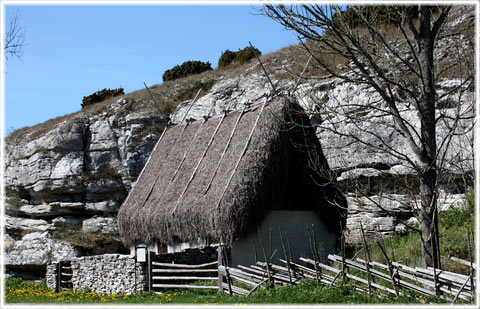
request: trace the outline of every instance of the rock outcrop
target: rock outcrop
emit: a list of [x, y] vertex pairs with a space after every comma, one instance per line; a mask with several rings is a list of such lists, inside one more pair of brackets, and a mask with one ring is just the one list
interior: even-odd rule
[[[6, 198], [6, 229], [9, 234], [16, 235], [33, 231], [49, 231], [67, 227], [82, 230], [86, 233], [116, 233], [115, 214], [130, 189], [135, 182], [168, 120], [167, 116], [162, 114], [142, 97], [137, 100], [122, 98], [96, 112], [79, 112], [53, 124], [45, 123], [19, 137], [7, 137], [5, 148], [5, 182], [8, 192], [14, 192], [15, 198]], [[395, 192], [399, 181], [415, 183], [414, 173], [405, 163], [381, 151], [382, 144], [372, 147], [332, 133], [325, 121], [325, 114], [318, 113], [320, 107], [332, 107], [339, 102], [355, 102], [358, 106], [373, 101], [383, 101], [372, 88], [345, 82], [338, 79], [327, 78], [320, 80], [308, 79], [300, 85], [294, 95], [307, 111], [312, 113], [311, 121], [318, 126], [317, 135], [336, 181], [345, 188], [349, 209], [347, 224], [348, 241], [353, 244], [359, 243], [359, 221], [373, 239], [394, 231], [403, 232], [405, 222], [412, 222], [411, 199], [405, 192]], [[198, 119], [242, 107], [244, 103], [253, 102], [274, 92], [255, 60], [245, 66], [241, 74], [218, 76], [212, 89], [192, 106], [186, 118]], [[451, 180], [441, 188], [445, 203], [440, 202], [440, 210], [463, 202], [462, 194], [473, 181], [473, 132], [466, 130], [473, 125], [474, 111], [461, 110], [472, 116], [456, 123], [460, 131], [465, 130], [467, 134], [453, 138], [444, 157], [449, 162], [441, 174]], [[441, 143], [448, 133], [449, 117], [458, 112], [457, 104], [467, 107], [474, 106], [474, 89], [459, 88], [462, 92], [452, 90], [461, 82], [454, 77], [438, 82], [438, 93], [443, 96], [438, 106], [444, 120], [437, 123], [438, 142]], [[296, 65], [294, 61], [280, 60], [274, 54], [263, 59], [277, 90], [287, 92], [292, 89], [296, 78], [282, 79], [274, 77], [285, 75]], [[367, 121], [359, 128], [347, 125], [341, 130], [376, 131], [390, 147], [408, 156], [410, 150], [400, 132]], [[355, 194], [347, 189], [351, 183], [367, 184], [373, 188], [370, 196], [357, 198]], [[189, 102], [181, 102], [174, 114], [170, 116], [173, 123], [179, 123], [185, 116]], [[415, 124], [418, 116], [403, 102], [401, 114]], [[449, 44], [446, 40], [439, 42], [439, 57], [447, 57]], [[365, 117], [377, 117], [374, 111], [351, 111]], [[387, 189], [383, 195], [378, 194], [378, 187]], [[461, 42], [455, 42], [455, 46], [463, 46]], [[458, 40], [469, 40], [465, 36]]]
[[[154, 109], [131, 112], [134, 101], [122, 98], [110, 106], [107, 111], [93, 115], [81, 112], [67, 118], [46, 132], [40, 132], [42, 127], [20, 139], [8, 139], [6, 145], [6, 185], [9, 192], [17, 192], [18, 196], [13, 202], [7, 196], [6, 203], [7, 220], [6, 225], [7, 231], [14, 234], [20, 232], [54, 230], [58, 227], [67, 225], [82, 226], [82, 221], [97, 215], [106, 217], [108, 222], [113, 223], [113, 217], [142, 168], [167, 122], [167, 117]], [[106, 230], [116, 230], [112, 227]]]
[[5, 254], [4, 263], [8, 268], [31, 268], [36, 266], [43, 267], [49, 263], [57, 262], [61, 260], [67, 260], [76, 256], [76, 253], [73, 247], [68, 243], [57, 241], [51, 238], [48, 232], [35, 232], [27, 234], [20, 240], [15, 242], [14, 246]]

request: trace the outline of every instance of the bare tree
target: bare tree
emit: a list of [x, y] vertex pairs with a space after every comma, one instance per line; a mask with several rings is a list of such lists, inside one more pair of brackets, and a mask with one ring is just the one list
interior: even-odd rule
[[[416, 184], [409, 181], [403, 183], [404, 187], [418, 202], [413, 204], [412, 209], [419, 221], [419, 227], [411, 227], [420, 233], [422, 242], [422, 266], [439, 266], [437, 201], [440, 177], [454, 163], [451, 150], [465, 145], [455, 145], [458, 136], [472, 133], [473, 104], [469, 106], [461, 105], [463, 93], [471, 90], [473, 83], [473, 42], [468, 46], [453, 46], [448, 51], [453, 55], [440, 57], [436, 52], [442, 39], [455, 38], [472, 27], [468, 22], [465, 29], [446, 30], [444, 26], [453, 6], [390, 6], [380, 11], [372, 6], [300, 5], [266, 5], [263, 10], [264, 14], [297, 33], [301, 43], [311, 55], [321, 69], [339, 80], [374, 90], [369, 103], [358, 103], [353, 99], [324, 104], [319, 99], [318, 112], [321, 119], [321, 128], [346, 139], [346, 143], [363, 145], [404, 163], [416, 174]], [[438, 86], [444, 77], [454, 75], [456, 81], [449, 91], [437, 92]], [[388, 136], [394, 134], [400, 136], [405, 147], [394, 145]], [[441, 102], [449, 102], [449, 109], [440, 109]], [[332, 63], [332, 54], [342, 59], [339, 63]], [[441, 136], [437, 131], [438, 127], [442, 129]]]
[[5, 47], [5, 55], [6, 59], [13, 56], [20, 58], [23, 52], [23, 48], [25, 44], [25, 33], [24, 28], [20, 25], [19, 20], [19, 11], [17, 10], [12, 15], [9, 20], [8, 28], [6, 32], [4, 41]]

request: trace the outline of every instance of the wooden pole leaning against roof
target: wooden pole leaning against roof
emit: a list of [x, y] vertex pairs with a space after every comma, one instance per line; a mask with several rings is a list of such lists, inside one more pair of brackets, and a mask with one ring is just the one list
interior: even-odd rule
[[300, 82], [303, 77], [304, 73], [305, 73], [308, 66], [311, 61], [312, 57], [312, 55], [311, 54], [302, 72], [293, 88], [291, 92], [293, 94], [296, 90]]
[[[185, 151], [180, 163], [179, 164], [172, 177], [167, 187], [163, 192], [166, 192], [169, 186], [173, 181], [178, 173], [186, 158], [189, 152], [192, 145], [202, 128], [204, 123], [206, 123], [208, 120], [212, 111], [212, 107], [206, 116], [203, 117], [202, 125], [198, 128], [191, 140], [186, 150]], [[197, 94], [200, 93], [201, 88]]]
[[[162, 192], [159, 198], [157, 199], [161, 200], [163, 196], [168, 190], [171, 184], [172, 184], [186, 159], [187, 156], [192, 146], [198, 135], [198, 133], [202, 131], [203, 126], [208, 120], [210, 116], [212, 109], [210, 109], [209, 114], [208, 112], [207, 116], [203, 116], [203, 120], [201, 124], [198, 128], [194, 135], [191, 139], [189, 144], [183, 155], [182, 159], [181, 160], [169, 181], [166, 187]], [[188, 119], [187, 118], [187, 124], [184, 128], [184, 130], [189, 123]]]
[[146, 89], [150, 95], [152, 99], [156, 105], [158, 109], [160, 109], [160, 105], [158, 103], [155, 99], [149, 88], [146, 84], [144, 81], [144, 84]]
[[250, 105], [247, 101], [247, 103], [245, 103], [243, 108], [237, 119], [226, 144], [219, 160], [218, 161], [214, 171], [210, 180], [204, 192], [204, 194], [206, 194], [210, 188], [213, 181], [217, 173], [219, 167], [230, 144], [237, 127], [238, 124], [245, 111], [245, 109]]
[[181, 124], [186, 118], [191, 108], [196, 101], [199, 95], [202, 90], [203, 89], [199, 89], [197, 93], [189, 106], [182, 119], [179, 124]]
[[[151, 153], [152, 154], [155, 152], [160, 142], [164, 136], [166, 132], [170, 126], [171, 125], [171, 121], [169, 120], [159, 139], [157, 141]], [[152, 156], [153, 155], [150, 155], [147, 160], [142, 169], [137, 179], [140, 179], [144, 172], [146, 167], [148, 164]], [[123, 203], [125, 204], [128, 202], [130, 195], [129, 193]], [[137, 182], [135, 182], [132, 187], [131, 189], [132, 191]], [[142, 204], [143, 207], [143, 205], [146, 201]], [[137, 212], [138, 210], [138, 206], [137, 208]]]
[[[157, 182], [161, 175], [162, 174], [158, 174], [155, 179], [152, 183], [148, 191], [149, 192], [144, 200], [141, 205], [143, 206], [148, 200], [150, 197]], [[202, 89], [201, 90], [200, 88], [195, 97], [190, 104], [185, 114], [180, 122], [180, 124], [185, 120], [191, 108], [196, 101], [196, 100]], [[178, 140], [178, 138], [177, 138], [167, 154], [165, 160], [173, 150]], [[163, 137], [166, 131], [166, 129], [165, 129], [156, 145], [154, 149], [155, 150], [160, 141]], [[182, 136], [184, 131], [188, 124], [188, 122], [182, 129], [181, 133], [180, 131], [180, 136]], [[139, 177], [140, 177], [147, 164], [145, 164], [143, 169], [142, 172]], [[149, 160], [151, 157], [150, 155]], [[153, 150], [152, 153], [153, 155]]]
[[208, 143], [206, 148], [203, 153], [200, 157], [200, 159], [194, 169], [190, 178], [181, 194], [178, 199], [176, 204], [171, 212], [171, 216], [175, 212], [184, 194], [195, 176], [197, 171], [207, 152], [213, 141], [216, 134], [227, 114], [225, 111], [220, 121], [214, 131]]
[[273, 90], [276, 95], [278, 95], [279, 94], [275, 87], [266, 70], [257, 53], [255, 53], [255, 49], [251, 42], [249, 40], [249, 43], [252, 48], [253, 52], [262, 68]]
[[268, 97], [265, 97], [265, 100], [261, 107], [261, 109], [258, 115], [250, 133], [248, 137], [244, 147], [240, 155], [232, 172], [224, 188], [215, 208], [218, 209], [218, 208], [223, 197], [235, 173], [238, 167], [240, 162], [244, 155], [250, 143], [251, 137], [252, 137], [259, 120], [259, 119], [263, 112], [265, 106], [268, 100]]

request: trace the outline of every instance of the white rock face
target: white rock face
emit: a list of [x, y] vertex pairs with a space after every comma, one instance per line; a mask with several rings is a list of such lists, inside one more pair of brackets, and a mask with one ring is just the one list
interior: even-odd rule
[[83, 218], [73, 217], [57, 217], [51, 221], [55, 227], [60, 227], [77, 228], [82, 226]]
[[16, 242], [12, 249], [5, 255], [4, 262], [5, 265], [15, 266], [22, 265], [44, 265], [62, 260], [66, 260], [74, 258], [76, 255], [74, 248], [69, 244], [61, 242], [51, 239], [48, 232], [37, 232], [33, 233], [27, 234], [21, 240]]
[[187, 111], [186, 119], [192, 118], [197, 120], [208, 115], [212, 116], [221, 113], [226, 110], [233, 110], [242, 108], [244, 103], [251, 102], [255, 102], [262, 98], [265, 94], [272, 92], [270, 84], [264, 74], [260, 73], [250, 73], [237, 76], [230, 79], [221, 80], [215, 83], [210, 92], [206, 95], [198, 99], [189, 110], [190, 101], [184, 102], [171, 117], [172, 122], [178, 124], [183, 120]]
[[[133, 102], [123, 99], [109, 107], [118, 112], [112, 115], [102, 114], [91, 116], [80, 113], [65, 120], [37, 137], [18, 140], [8, 140], [6, 144], [6, 164], [5, 179], [7, 187], [21, 192], [25, 206], [7, 207], [8, 214], [15, 216], [21, 215], [28, 218], [8, 218], [7, 229], [36, 230], [45, 230], [54, 228], [51, 224], [52, 217], [59, 216], [92, 215], [116, 212], [126, 195], [131, 183], [135, 181], [161, 133], [153, 130], [143, 133], [151, 126], [161, 126], [166, 124], [166, 117], [154, 111], [129, 112], [126, 107]], [[35, 218], [48, 218], [48, 221], [40, 221]]]
[[105, 234], [109, 234], [118, 233], [117, 220], [111, 217], [94, 217], [83, 221], [82, 227], [82, 231], [86, 233], [90, 233], [94, 234], [98, 233]]
[[12, 217], [7, 215], [5, 218], [5, 229], [13, 231], [43, 231], [54, 230], [55, 228], [45, 220], [41, 219], [34, 219], [22, 218]]
[[6, 253], [10, 252], [13, 248], [15, 244], [15, 240], [7, 234], [4, 234], [4, 245], [5, 251]]

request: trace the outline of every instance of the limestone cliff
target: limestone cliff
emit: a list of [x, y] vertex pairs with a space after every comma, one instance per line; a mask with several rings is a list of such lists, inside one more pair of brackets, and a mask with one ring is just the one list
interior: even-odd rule
[[[255, 59], [247, 64], [230, 70], [223, 69], [152, 87], [156, 103], [144, 89], [101, 104], [30, 128], [20, 129], [7, 138], [5, 146], [6, 222], [7, 233], [19, 238], [25, 233], [37, 231], [57, 231], [63, 229], [83, 230], [85, 234], [98, 233], [116, 235], [116, 212], [137, 178], [170, 117], [173, 123], [177, 123], [184, 117], [191, 101], [175, 102], [175, 95], [196, 80], [214, 79], [216, 84], [189, 109], [187, 118], [195, 119], [239, 108], [245, 103], [273, 93], [272, 88]], [[352, 142], [347, 138], [333, 134], [324, 123], [324, 117], [338, 117], [318, 112], [321, 107], [333, 106], [337, 101], [351, 101], [359, 105], [375, 100], [382, 102], [373, 89], [330, 78], [305, 79], [294, 94], [307, 112], [312, 113], [312, 122], [318, 126], [317, 134], [335, 179], [344, 189], [350, 206], [347, 221], [347, 235], [350, 243], [358, 243], [358, 222], [363, 222], [369, 236], [375, 237], [382, 234], [404, 230], [403, 220], [413, 220], [410, 204], [415, 202], [406, 194], [392, 191], [379, 197], [373, 190], [369, 198], [357, 198], [354, 192], [349, 192], [347, 184], [353, 181], [373, 184], [383, 184], [392, 189], [400, 177], [414, 180], [413, 173], [404, 163], [383, 153], [377, 149]], [[445, 155], [450, 163], [444, 172], [455, 185], [448, 184], [441, 188], [440, 209], [462, 203], [465, 191], [473, 182], [473, 131], [454, 137]], [[261, 57], [279, 92], [290, 92], [297, 78], [292, 72], [299, 74], [308, 56], [298, 45]], [[451, 93], [440, 102], [440, 112], [445, 115], [454, 114], [459, 103], [467, 109], [474, 106], [474, 90], [461, 88], [451, 92], [460, 81], [453, 76], [437, 82], [439, 93]], [[351, 128], [347, 130], [377, 130], [388, 145], [408, 154], [408, 148], [400, 132], [367, 127]], [[472, 38], [462, 37], [455, 42], [443, 41], [439, 49], [437, 57], [448, 57], [449, 44], [460, 46]], [[471, 116], [456, 124], [467, 131], [474, 123], [474, 109], [462, 111]], [[163, 114], [157, 103], [174, 102], [179, 105], [172, 115]], [[437, 123], [438, 140], [442, 142], [451, 124], [448, 120]], [[404, 102], [403, 116], [414, 121], [417, 116]], [[307, 77], [314, 77], [317, 71], [311, 67], [307, 72]], [[374, 125], [370, 121], [362, 126]], [[457, 105], [450, 104], [454, 99]]]

